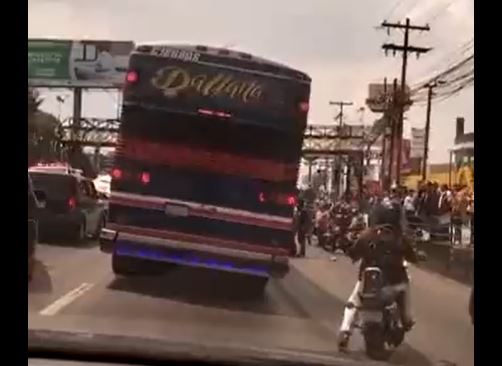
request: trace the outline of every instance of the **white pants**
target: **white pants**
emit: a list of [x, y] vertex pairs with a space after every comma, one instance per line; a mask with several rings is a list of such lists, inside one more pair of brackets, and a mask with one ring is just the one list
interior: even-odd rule
[[[340, 328], [340, 332], [350, 332], [353, 326], [357, 313], [357, 309], [361, 306], [361, 302], [359, 296], [360, 290], [361, 292], [362, 283], [361, 281], [357, 281], [353, 290], [349, 298], [344, 310], [344, 314]], [[401, 291], [404, 293], [403, 302], [403, 309], [401, 309], [406, 320], [412, 320], [411, 312], [411, 308], [410, 291], [409, 283], [404, 282], [399, 284], [385, 287], [384, 290], [389, 291]]]

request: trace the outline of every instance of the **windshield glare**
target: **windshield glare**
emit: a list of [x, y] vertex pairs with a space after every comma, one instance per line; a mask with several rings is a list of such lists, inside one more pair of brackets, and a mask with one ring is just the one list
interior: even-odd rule
[[[143, 358], [155, 354], [167, 362], [171, 351], [182, 343], [192, 350], [202, 346], [218, 357], [277, 359], [333, 363], [343, 360], [365, 365], [371, 362], [427, 366], [445, 362], [458, 365], [474, 366], [474, 13], [472, 0], [381, 0], [377, 1], [293, 0], [170, 0], [110, 0], [104, 1], [28, 0], [28, 156], [29, 176], [38, 204], [29, 206], [28, 231], [28, 309], [31, 350], [38, 344], [52, 350], [101, 346], [111, 353], [126, 349]], [[78, 347], [70, 335], [93, 334]]]

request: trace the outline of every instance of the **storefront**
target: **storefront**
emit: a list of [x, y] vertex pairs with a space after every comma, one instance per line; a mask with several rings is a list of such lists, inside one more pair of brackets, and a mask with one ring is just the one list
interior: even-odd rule
[[450, 152], [450, 185], [458, 184], [467, 186], [470, 191], [474, 191], [474, 132], [468, 133], [464, 133], [464, 118], [457, 118], [456, 134], [455, 139], [455, 144], [453, 148]]

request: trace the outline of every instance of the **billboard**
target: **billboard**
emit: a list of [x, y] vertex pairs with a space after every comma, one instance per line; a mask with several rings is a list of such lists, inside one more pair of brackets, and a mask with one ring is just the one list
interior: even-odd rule
[[135, 44], [131, 41], [80, 40], [28, 39], [28, 85], [36, 87], [73, 87], [106, 88], [122, 88], [130, 56]]
[[401, 172], [404, 174], [409, 174], [412, 170], [411, 160], [410, 156], [411, 148], [411, 143], [410, 139], [404, 139], [402, 140], [401, 161]]
[[423, 158], [424, 153], [425, 137], [425, 129], [413, 128], [411, 130], [411, 148], [410, 157], [413, 158]]
[[[369, 84], [368, 97], [366, 100], [366, 104], [372, 112], [377, 113], [383, 112], [387, 109], [387, 105], [391, 102], [393, 95], [393, 85], [380, 83], [381, 84]], [[408, 96], [410, 95], [410, 88], [406, 85], [405, 91]], [[410, 106], [405, 104], [405, 111], [409, 110]], [[401, 88], [399, 84], [397, 87], [397, 92], [399, 92]]]
[[[402, 138], [401, 155], [401, 174], [410, 174], [412, 171], [412, 160], [410, 157], [411, 143], [410, 139]], [[397, 158], [399, 151], [398, 152], [397, 140], [394, 146], [392, 173], [394, 177], [397, 169]]]

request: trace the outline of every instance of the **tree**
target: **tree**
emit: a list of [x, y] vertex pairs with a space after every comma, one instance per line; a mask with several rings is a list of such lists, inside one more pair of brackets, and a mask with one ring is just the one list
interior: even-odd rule
[[56, 117], [49, 113], [40, 110], [40, 107], [43, 102], [43, 98], [41, 98], [35, 89], [28, 88], [28, 154], [29, 164], [33, 162], [42, 160], [53, 161], [59, 158], [61, 150], [60, 137], [58, 133], [60, 122]]

